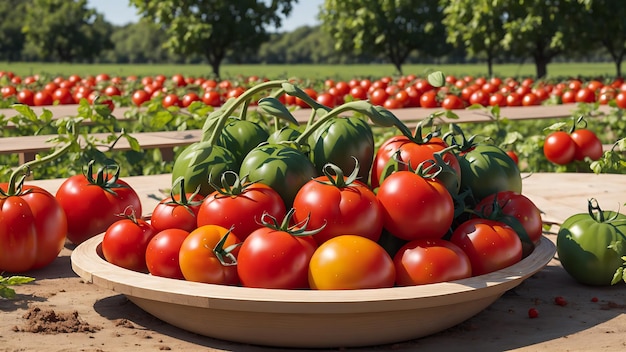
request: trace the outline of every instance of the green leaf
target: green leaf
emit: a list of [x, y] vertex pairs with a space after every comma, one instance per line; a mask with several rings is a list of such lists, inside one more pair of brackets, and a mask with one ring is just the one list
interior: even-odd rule
[[441, 87], [445, 85], [445, 80], [446, 78], [444, 73], [440, 71], [436, 71], [431, 73], [430, 73], [427, 78], [428, 82], [434, 87]]
[[612, 279], [611, 284], [612, 285], [614, 285], [623, 280], [626, 282], [626, 272], [624, 272], [624, 268], [623, 267], [619, 267], [616, 271]]
[[290, 123], [298, 125], [298, 122], [285, 105], [284, 105], [277, 99], [273, 97], [266, 97], [259, 100], [258, 105], [259, 109], [264, 112], [282, 119]]
[[31, 107], [28, 106], [23, 104], [14, 104], [10, 106], [15, 110], [22, 115], [23, 115], [30, 120], [34, 121], [38, 119], [36, 114]]

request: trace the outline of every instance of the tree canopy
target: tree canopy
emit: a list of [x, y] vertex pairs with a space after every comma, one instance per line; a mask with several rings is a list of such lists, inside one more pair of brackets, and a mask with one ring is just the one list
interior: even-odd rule
[[345, 53], [366, 54], [383, 54], [396, 68], [398, 72], [402, 74], [402, 65], [411, 53], [417, 50], [422, 55], [439, 56], [446, 50], [445, 35], [445, 28], [442, 23], [443, 17], [443, 12], [438, 0], [325, 0], [319, 16], [322, 22], [322, 29], [330, 34], [335, 43], [335, 48], [339, 51]]
[[292, 11], [292, 3], [297, 0], [168, 0], [160, 1], [138, 0], [129, 0], [144, 17], [165, 28], [167, 39], [164, 45], [175, 53], [185, 56], [199, 54], [205, 57], [211, 66], [214, 74], [219, 78], [219, 67], [226, 55], [231, 54], [236, 59], [242, 55], [249, 55], [256, 52], [263, 41], [267, 40], [269, 36], [267, 27], [271, 26], [280, 27], [282, 16], [286, 16]]
[[112, 28], [111, 24], [105, 21], [102, 15], [93, 10], [86, 7], [86, 0], [67, 1], [63, 0], [30, 0], [31, 4], [26, 5], [26, 13], [22, 30], [25, 34], [25, 38], [37, 48], [41, 56], [45, 59], [50, 59], [56, 56], [60, 61], [71, 62], [78, 58], [92, 60], [104, 50], [113, 47], [110, 38]]

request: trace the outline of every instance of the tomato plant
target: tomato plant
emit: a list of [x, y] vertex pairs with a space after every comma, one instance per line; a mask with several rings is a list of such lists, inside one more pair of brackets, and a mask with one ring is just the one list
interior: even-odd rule
[[300, 289], [309, 287], [308, 272], [310, 260], [317, 247], [315, 240], [310, 236], [319, 229], [307, 230], [307, 222], [300, 223], [294, 226], [289, 226], [293, 213], [293, 208], [280, 223], [266, 212], [259, 221], [264, 225], [253, 232], [242, 242], [237, 259], [237, 270], [242, 286], [249, 287], [287, 289]]
[[393, 260], [385, 250], [375, 242], [362, 236], [352, 235], [340, 235], [332, 238], [322, 244], [316, 249], [309, 262], [308, 281], [311, 289], [332, 290], [386, 288], [393, 287], [395, 282], [396, 274]]
[[[56, 193], [56, 197], [63, 209], [68, 219], [68, 226], [67, 237], [73, 244], [79, 244], [92, 237], [105, 231], [113, 223], [119, 219], [118, 215], [123, 214], [128, 207], [132, 207], [139, 218], [142, 213], [142, 208], [140, 198], [134, 189], [127, 183], [119, 178], [120, 168], [116, 165], [107, 165], [101, 168], [94, 174], [93, 169], [94, 161], [90, 161], [86, 174], [75, 175], [68, 178], [60, 185]], [[112, 168], [114, 172], [107, 172]]]
[[106, 260], [111, 263], [126, 269], [141, 272], [148, 272], [145, 259], [146, 249], [150, 240], [157, 232], [153, 226], [148, 222], [142, 219], [137, 218], [132, 209], [128, 209], [128, 212], [125, 214], [126, 218], [118, 220], [109, 226], [105, 232], [102, 242], [102, 252]]
[[344, 176], [343, 170], [332, 164], [327, 164], [323, 171], [325, 175], [313, 179], [304, 184], [295, 196], [293, 205], [295, 209], [293, 218], [296, 223], [309, 219], [309, 226], [316, 228], [323, 228], [313, 236], [319, 245], [332, 237], [348, 234], [360, 235], [378, 241], [383, 227], [383, 216], [381, 206], [374, 192], [364, 183], [357, 180], [359, 168], [358, 162], [350, 176]]
[[212, 284], [233, 285], [239, 284], [239, 278], [237, 272], [237, 255], [241, 241], [235, 234], [228, 229], [217, 225], [205, 225], [199, 227], [188, 234], [180, 246], [178, 260], [181, 272], [185, 280]]
[[626, 256], [626, 215], [615, 212], [602, 210], [595, 199], [590, 199], [588, 203], [588, 213], [578, 213], [567, 218], [561, 225], [557, 237], [557, 254], [563, 268], [578, 282], [589, 285], [608, 285], [619, 282], [624, 276], [622, 266], [624, 262], [622, 257]]
[[449, 241], [441, 239], [433, 239], [419, 239], [411, 241], [400, 248], [393, 258], [396, 272], [396, 285], [401, 286], [406, 286], [427, 284], [457, 280], [472, 277], [471, 264], [469, 258], [465, 252], [458, 246]]
[[522, 259], [522, 243], [516, 232], [509, 226], [501, 222], [487, 219], [475, 218], [466, 221], [459, 225], [454, 231], [450, 239], [451, 242], [461, 247], [468, 256], [471, 263], [473, 276], [481, 275], [502, 269], [512, 265], [518, 262]]

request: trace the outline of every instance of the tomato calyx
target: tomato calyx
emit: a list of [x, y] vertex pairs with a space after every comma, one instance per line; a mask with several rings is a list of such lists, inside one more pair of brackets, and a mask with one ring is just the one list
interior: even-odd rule
[[135, 210], [133, 206], [127, 206], [122, 213], [116, 215], [123, 218], [132, 221], [134, 224], [139, 225], [139, 220], [140, 220], [137, 216], [136, 210]]
[[334, 186], [338, 188], [344, 188], [349, 186], [357, 180], [360, 168], [359, 163], [357, 158], [353, 156], [352, 158], [355, 160], [355, 166], [351, 174], [346, 178], [344, 177], [344, 173], [342, 169], [336, 165], [331, 163], [327, 163], [322, 169], [323, 174], [328, 178], [325, 181], [316, 179], [313, 180], [319, 183]]
[[[209, 184], [214, 188], [217, 193], [215, 196], [216, 198], [221, 197], [235, 197], [245, 192], [250, 186], [254, 185], [255, 182], [248, 182], [248, 174], [241, 177], [235, 172], [231, 170], [227, 170], [221, 174], [220, 183], [221, 181], [221, 187], [213, 183], [210, 178], [211, 175], [209, 175]], [[233, 181], [229, 182], [227, 178], [229, 176], [233, 176]]]
[[[184, 177], [180, 176], [174, 181], [172, 190], [170, 192], [170, 196], [169, 200], [163, 203], [169, 206], [181, 206], [185, 208], [190, 214], [195, 214], [191, 208], [191, 207], [198, 206], [202, 203], [204, 199], [193, 201], [200, 192], [200, 187], [198, 186], [194, 192], [189, 196], [185, 190], [185, 182]], [[180, 196], [177, 200], [176, 196], [176, 192], [174, 190], [178, 185], [178, 193]]]
[[[105, 191], [113, 195], [117, 196], [117, 194], [112, 188], [128, 188], [128, 186], [124, 184], [118, 182], [121, 170], [118, 164], [108, 164], [103, 166], [99, 168], [97, 172], [95, 173], [96, 177], [94, 179], [93, 167], [95, 163], [95, 160], [91, 160], [88, 164], [87, 172], [84, 174], [88, 181], [91, 185], [95, 185], [101, 187]], [[113, 172], [107, 172], [108, 169], [113, 170]]]
[[214, 248], [211, 249], [213, 253], [223, 266], [233, 266], [237, 265], [237, 260], [235, 256], [232, 252], [239, 246], [241, 245], [241, 242], [232, 245], [228, 247], [224, 248], [225, 243], [228, 237], [231, 233], [234, 227], [231, 227], [221, 238], [216, 244]]
[[285, 232], [293, 236], [299, 237], [310, 236], [314, 235], [322, 231], [326, 226], [326, 222], [319, 228], [311, 230], [307, 229], [310, 218], [310, 214], [302, 221], [291, 226], [292, 219], [296, 209], [291, 208], [286, 215], [281, 223], [273, 216], [266, 212], [261, 215], [260, 221], [262, 225], [276, 231]]
[[[444, 134], [442, 138], [447, 144], [452, 146], [456, 146], [458, 151], [462, 154], [470, 151], [475, 148], [478, 142], [476, 142], [477, 135], [473, 135], [468, 138], [463, 131], [459, 125], [452, 123], [450, 126], [450, 131]], [[459, 139], [456, 139], [458, 135]]]
[[601, 223], [610, 223], [615, 221], [619, 216], [619, 211], [616, 211], [608, 220], [605, 216], [605, 212], [600, 208], [599, 204], [595, 198], [588, 199], [588, 212], [591, 218], [593, 218], [596, 222]]

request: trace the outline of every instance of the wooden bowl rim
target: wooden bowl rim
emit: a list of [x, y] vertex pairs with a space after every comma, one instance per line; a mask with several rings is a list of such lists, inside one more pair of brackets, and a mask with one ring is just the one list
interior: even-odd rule
[[556, 246], [552, 241], [543, 236], [532, 253], [521, 261], [507, 268], [484, 275], [448, 282], [417, 286], [354, 290], [295, 290], [250, 288], [192, 282], [153, 276], [121, 268], [106, 261], [98, 253], [104, 234], [100, 234], [84, 242], [75, 248], [71, 255], [72, 270], [86, 281], [128, 296], [176, 304], [192, 305], [201, 308], [265, 312], [288, 312], [292, 313], [336, 311], [340, 307], [351, 312], [386, 311], [438, 306], [460, 303], [484, 296], [498, 296], [517, 285], [540, 270], [551, 261], [556, 251]]

